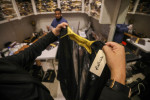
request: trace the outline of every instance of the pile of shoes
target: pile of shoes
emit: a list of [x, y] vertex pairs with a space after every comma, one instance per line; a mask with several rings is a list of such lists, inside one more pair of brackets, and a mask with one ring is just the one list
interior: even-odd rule
[[62, 11], [81, 11], [82, 9], [82, 2], [78, 0], [78, 1], [73, 0], [75, 1], [71, 0], [61, 0], [61, 7]]
[[81, 11], [82, 9], [82, 2], [80, 1], [72, 1], [72, 6], [71, 4], [72, 11]]
[[43, 79], [43, 82], [52, 82], [53, 83], [55, 79], [56, 75], [54, 70], [49, 70], [51, 69], [47, 70], [47, 71]]
[[0, 20], [9, 19], [16, 17], [16, 14], [13, 8], [13, 6], [11, 0], [0, 0]]
[[132, 12], [134, 8], [134, 3], [135, 5], [136, 0], [130, 0], [128, 12]]
[[85, 0], [84, 8], [85, 12], [88, 12], [89, 10], [89, 0]]
[[143, 1], [140, 2], [137, 8], [137, 9], [136, 13], [137, 12], [143, 13], [150, 14], [150, 1], [147, 0], [146, 2], [141, 2]]
[[71, 3], [71, 0], [61, 0], [61, 7], [62, 11], [71, 11], [72, 10], [70, 4], [71, 6], [72, 1]]
[[21, 16], [28, 15], [33, 13], [33, 10], [32, 5], [30, 0], [16, 0], [17, 5]]
[[36, 2], [37, 11], [39, 12], [54, 12], [54, 11], [57, 7], [57, 1], [55, 0], [39, 0], [37, 1]]
[[90, 3], [91, 7], [91, 11], [90, 12], [91, 16], [95, 16], [95, 17], [99, 18], [100, 14], [101, 3], [100, 0], [95, 0], [97, 1], [94, 1]]

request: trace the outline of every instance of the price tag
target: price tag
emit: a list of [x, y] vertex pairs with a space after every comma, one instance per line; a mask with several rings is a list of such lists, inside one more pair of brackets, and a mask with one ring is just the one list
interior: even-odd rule
[[100, 77], [106, 63], [106, 60], [104, 52], [101, 50], [99, 50], [94, 60], [90, 69], [90, 73], [91, 72]]

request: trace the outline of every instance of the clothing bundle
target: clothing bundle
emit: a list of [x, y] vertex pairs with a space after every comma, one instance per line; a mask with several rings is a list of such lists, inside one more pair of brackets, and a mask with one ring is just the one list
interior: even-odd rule
[[59, 61], [58, 70], [58, 78], [60, 81], [61, 88], [64, 96], [66, 99], [67, 100], [98, 100], [99, 97], [103, 88], [105, 85], [110, 75], [109, 69], [106, 65], [103, 72], [101, 76], [99, 77], [89, 71], [90, 68], [98, 51], [102, 48], [104, 44], [100, 41], [90, 41], [86, 39], [81, 37], [73, 32], [68, 26], [67, 29], [62, 29], [61, 31], [59, 44], [59, 48], [60, 50], [58, 54], [58, 63]]

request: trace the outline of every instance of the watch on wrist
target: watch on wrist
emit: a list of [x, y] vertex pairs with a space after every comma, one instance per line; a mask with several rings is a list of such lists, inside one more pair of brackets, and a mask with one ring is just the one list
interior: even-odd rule
[[113, 79], [114, 80], [110, 79], [109, 79], [106, 84], [106, 86], [107, 86], [115, 91], [116, 91], [120, 92], [129, 97], [130, 97], [131, 93], [131, 89], [124, 85], [118, 82]]

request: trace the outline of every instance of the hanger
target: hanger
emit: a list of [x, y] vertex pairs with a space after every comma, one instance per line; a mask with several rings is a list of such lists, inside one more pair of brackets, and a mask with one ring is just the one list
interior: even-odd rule
[[91, 54], [92, 52], [91, 45], [95, 42], [97, 41], [90, 41], [78, 35], [72, 31], [70, 27], [66, 27], [68, 28], [62, 32], [66, 32], [65, 33], [65, 36], [64, 33], [62, 34], [61, 35], [60, 39], [68, 35], [70, 38], [70, 39], [74, 41], [79, 45], [83, 47], [87, 50], [87, 52]]

